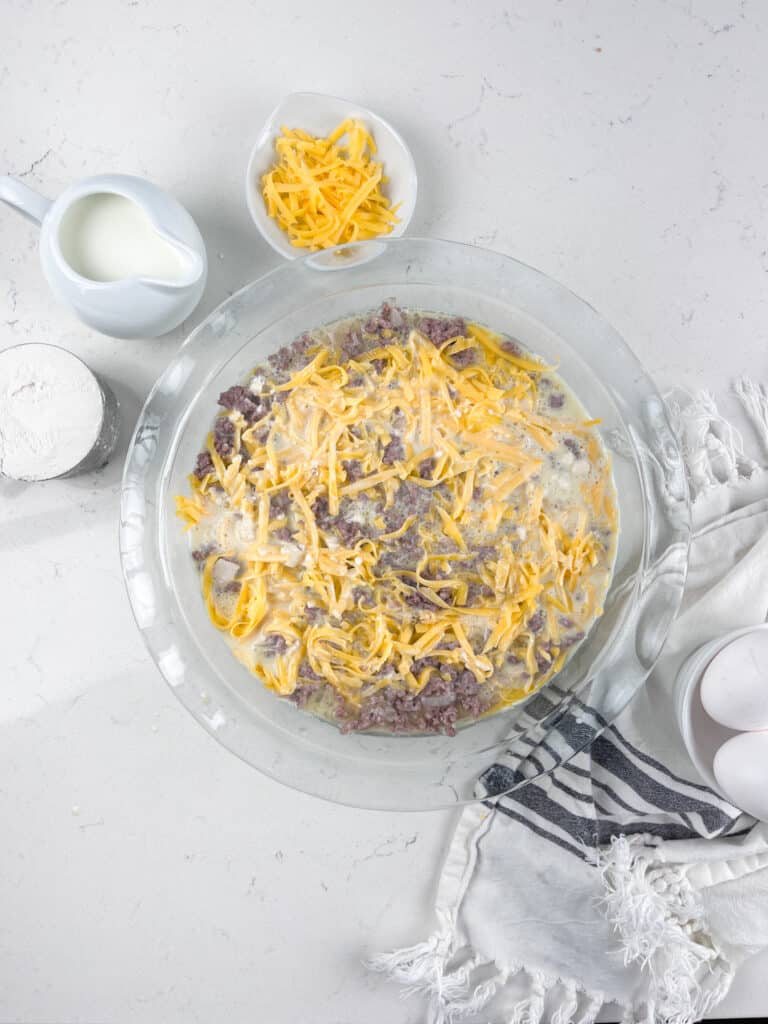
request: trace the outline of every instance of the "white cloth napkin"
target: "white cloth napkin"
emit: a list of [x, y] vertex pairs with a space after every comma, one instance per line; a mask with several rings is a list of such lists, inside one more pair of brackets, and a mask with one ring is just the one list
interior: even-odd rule
[[[490, 1024], [590, 1024], [606, 1002], [620, 1005], [624, 1020], [688, 1024], [710, 1011], [728, 990], [736, 967], [750, 954], [768, 945], [768, 825], [754, 823], [703, 785], [682, 744], [673, 713], [672, 688], [679, 665], [698, 646], [732, 629], [762, 622], [768, 617], [768, 478], [744, 454], [737, 434], [720, 418], [709, 395], [676, 403], [672, 411], [687, 459], [694, 495], [694, 538], [684, 603], [661, 659], [645, 687], [601, 738], [567, 764], [490, 805], [478, 803], [463, 810], [440, 877], [436, 903], [437, 929], [425, 943], [376, 958], [370, 966], [430, 998], [429, 1024], [463, 1021]], [[752, 418], [766, 439], [766, 418]]]

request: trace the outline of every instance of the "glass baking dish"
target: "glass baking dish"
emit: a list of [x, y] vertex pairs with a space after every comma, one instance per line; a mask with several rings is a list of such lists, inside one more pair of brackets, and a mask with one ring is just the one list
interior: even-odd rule
[[[191, 334], [153, 389], [140, 416], [126, 462], [122, 496], [120, 542], [123, 570], [135, 618], [155, 661], [174, 692], [203, 727], [240, 758], [288, 786], [334, 801], [362, 807], [405, 810], [444, 807], [502, 794], [568, 759], [612, 722], [645, 681], [661, 649], [683, 592], [689, 539], [689, 502], [681, 456], [656, 388], [620, 336], [588, 304], [545, 275], [509, 257], [472, 246], [429, 239], [403, 238], [362, 243], [310, 256], [282, 265], [229, 298]], [[558, 675], [528, 700], [459, 730], [456, 736], [347, 734], [275, 697], [237, 661], [207, 617], [198, 578], [172, 499], [187, 488], [186, 478], [215, 416], [217, 396], [273, 351], [312, 327], [377, 308], [386, 299], [403, 306], [468, 317], [519, 340], [523, 346], [553, 363], [595, 419], [611, 454], [619, 504], [620, 530], [614, 575], [601, 617]]]

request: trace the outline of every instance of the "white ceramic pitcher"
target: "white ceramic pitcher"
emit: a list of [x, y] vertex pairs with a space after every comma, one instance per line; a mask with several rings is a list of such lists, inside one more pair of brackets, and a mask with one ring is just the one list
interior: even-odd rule
[[[193, 311], [202, 296], [207, 276], [207, 259], [203, 239], [193, 219], [178, 201], [148, 181], [134, 176], [109, 174], [87, 178], [73, 185], [52, 202], [12, 177], [0, 176], [0, 198], [40, 225], [40, 257], [45, 276], [57, 299], [71, 307], [81, 320], [102, 333], [116, 337], [157, 337], [175, 328]], [[121, 196], [136, 204], [148, 219], [157, 236], [174, 249], [178, 257], [179, 271], [170, 278], [146, 276], [129, 276], [114, 280], [92, 280], [75, 270], [62, 251], [61, 230], [62, 222], [75, 203], [88, 196]], [[113, 244], [121, 245], [117, 237]]]

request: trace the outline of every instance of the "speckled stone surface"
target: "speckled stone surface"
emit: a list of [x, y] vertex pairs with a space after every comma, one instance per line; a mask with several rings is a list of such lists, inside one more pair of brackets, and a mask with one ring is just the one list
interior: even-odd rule
[[[355, 99], [392, 120], [412, 145], [423, 185], [411, 232], [471, 241], [510, 253], [558, 278], [597, 307], [623, 334], [662, 387], [678, 384], [726, 393], [731, 377], [746, 372], [768, 380], [768, 185], [766, 125], [768, 11], [758, 0], [472, 2], [282, 4], [161, 0], [3, 1], [0, 40], [0, 169], [53, 196], [78, 177], [108, 171], [143, 174], [178, 196], [197, 220], [209, 246], [210, 277], [203, 303], [184, 328], [159, 341], [115, 341], [83, 328], [48, 294], [37, 262], [35, 227], [0, 206], [0, 348], [32, 339], [64, 345], [82, 356], [114, 388], [124, 413], [118, 452], [104, 471], [33, 487], [0, 481], [0, 569], [3, 574], [0, 732], [0, 1022], [268, 1022], [272, 1024], [419, 1024], [425, 1009], [361, 967], [366, 953], [420, 939], [429, 928], [434, 879], [454, 818], [448, 813], [398, 815], [340, 809], [292, 792], [256, 774], [216, 745], [177, 704], [147, 656], [132, 619], [120, 577], [116, 528], [121, 462], [140, 403], [186, 332], [227, 295], [277, 262], [250, 223], [242, 192], [249, 148], [268, 113], [285, 92], [309, 88]], [[745, 967], [720, 1015], [768, 1015], [764, 956]]]

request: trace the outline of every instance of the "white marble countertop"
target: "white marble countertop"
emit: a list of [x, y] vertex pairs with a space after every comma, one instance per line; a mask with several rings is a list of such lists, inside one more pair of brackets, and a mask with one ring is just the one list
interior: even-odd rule
[[[277, 259], [254, 232], [243, 202], [242, 181], [249, 148], [267, 113], [286, 92], [304, 88], [349, 96], [391, 118], [413, 146], [423, 185], [412, 231], [487, 244], [543, 269], [592, 302], [620, 330], [661, 385], [705, 386], [724, 394], [735, 373], [767, 376], [768, 292], [766, 125], [768, 11], [756, 0], [475, 2], [293, 3], [118, 0], [4, 0], [0, 66], [0, 172], [15, 174], [52, 197], [80, 176], [111, 170], [145, 175], [176, 194], [196, 217], [210, 249], [211, 278], [202, 304], [186, 328]], [[136, 414], [154, 378], [174, 353], [185, 330], [158, 341], [118, 341], [95, 335], [57, 307], [41, 279], [34, 227], [0, 208], [0, 348], [29, 340], [54, 342], [76, 351], [112, 382], [122, 404], [123, 432], [114, 461], [99, 474], [43, 485], [0, 484], [0, 569], [3, 575], [0, 724], [0, 1021], [245, 1022], [344, 1024], [422, 1021], [424, 1009], [360, 967], [364, 954], [419, 939], [427, 930], [436, 871], [453, 815], [356, 812], [296, 794], [256, 774], [212, 741], [177, 704], [148, 657], [131, 617], [120, 574], [116, 535], [121, 463]], [[721, 1015], [768, 1015], [764, 956], [743, 969]]]

